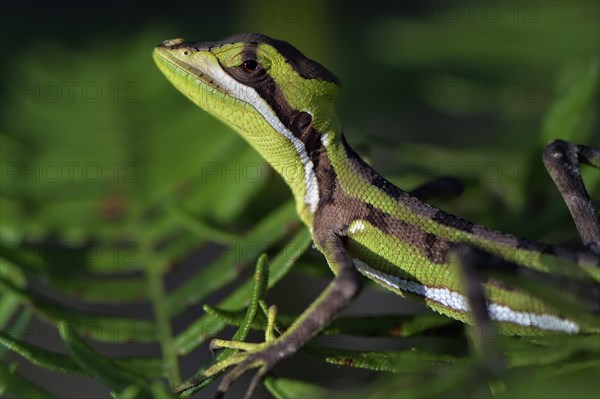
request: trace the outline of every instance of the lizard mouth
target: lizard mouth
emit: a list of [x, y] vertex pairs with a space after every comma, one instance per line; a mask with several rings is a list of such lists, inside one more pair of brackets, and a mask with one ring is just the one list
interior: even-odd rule
[[[207, 51], [200, 51], [192, 47], [185, 46], [182, 39], [171, 39], [156, 47], [153, 52], [153, 57], [160, 70], [174, 83], [180, 80], [170, 78], [176, 75], [180, 74], [191, 76], [206, 86], [209, 91], [216, 90], [223, 94], [228, 94], [224, 87], [222, 87], [211, 73], [210, 69], [219, 68], [219, 64], [215, 57]], [[185, 59], [190, 54], [194, 54], [193, 58]]]

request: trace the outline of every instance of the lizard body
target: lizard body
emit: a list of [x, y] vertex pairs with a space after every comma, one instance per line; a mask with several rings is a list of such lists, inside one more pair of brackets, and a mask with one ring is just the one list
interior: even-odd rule
[[[600, 228], [591, 221], [585, 228], [589, 251], [576, 251], [522, 239], [469, 222], [434, 207], [387, 181], [358, 156], [346, 141], [335, 111], [335, 101], [339, 87], [339, 80], [320, 64], [307, 58], [288, 43], [257, 34], [238, 34], [219, 42], [184, 43], [181, 39], [170, 40], [155, 48], [154, 57], [159, 68], [178, 89], [195, 103], [235, 129], [268, 161], [290, 187], [301, 219], [310, 229], [315, 245], [325, 256], [337, 278], [279, 339], [252, 352], [237, 366], [238, 370], [260, 366], [263, 374], [276, 362], [292, 354], [320, 330], [359, 293], [362, 283], [358, 272], [390, 290], [424, 301], [432, 309], [467, 323], [474, 323], [469, 295], [465, 291], [460, 272], [464, 259], [454, 254], [458, 246], [484, 252], [516, 276], [555, 276], [576, 281], [589, 280], [588, 270], [597, 270], [600, 265], [600, 251], [596, 251]], [[599, 292], [598, 281], [583, 284], [592, 291], [592, 322], [577, 320], [556, 310], [554, 306], [523, 289], [496, 278], [485, 276], [481, 281], [487, 302], [483, 309], [503, 333], [526, 335], [561, 333], [598, 332], [598, 304], [593, 304]], [[569, 207], [575, 218], [578, 211], [584, 219], [599, 218], [588, 197]], [[568, 143], [557, 141], [546, 153], [547, 160], [552, 166], [555, 158], [571, 149]], [[582, 151], [593, 151], [581, 161], [600, 165], [600, 152], [581, 146]]]

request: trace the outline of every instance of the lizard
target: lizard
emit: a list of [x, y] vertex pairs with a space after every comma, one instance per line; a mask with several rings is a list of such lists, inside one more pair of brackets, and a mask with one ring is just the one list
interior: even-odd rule
[[[248, 370], [258, 369], [247, 391], [249, 397], [263, 377], [280, 361], [291, 356], [315, 336], [361, 292], [364, 276], [395, 293], [422, 301], [433, 310], [463, 322], [476, 325], [480, 335], [492, 323], [501, 333], [519, 335], [595, 333], [600, 332], [600, 218], [584, 185], [579, 168], [582, 162], [600, 168], [600, 149], [556, 140], [547, 145], [543, 155], [544, 164], [566, 202], [585, 247], [579, 251], [537, 242], [493, 230], [445, 212], [423, 201], [431, 193], [445, 188], [443, 179], [435, 180], [412, 192], [403, 191], [380, 175], [352, 149], [345, 137], [335, 109], [340, 82], [333, 73], [286, 42], [255, 33], [241, 33], [215, 42], [185, 42], [182, 38], [167, 40], [154, 48], [153, 57], [159, 69], [176, 88], [197, 105], [240, 133], [282, 177], [291, 189], [301, 221], [309, 228], [315, 246], [324, 256], [335, 277], [325, 289], [285, 332], [273, 339], [258, 344], [216, 340], [210, 346], [243, 349], [241, 353], [216, 364], [204, 373], [208, 377], [233, 367], [218, 386], [219, 395], [223, 395], [235, 379]], [[556, 310], [557, 300], [578, 303], [583, 312], [566, 314]], [[548, 295], [521, 281], [540, 283], [558, 294]]]

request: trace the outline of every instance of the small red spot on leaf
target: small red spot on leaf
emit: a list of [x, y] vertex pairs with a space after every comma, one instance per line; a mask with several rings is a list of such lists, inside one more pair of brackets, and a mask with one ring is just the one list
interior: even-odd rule
[[289, 221], [285, 226], [285, 228], [288, 233], [294, 232], [299, 227], [299, 223], [297, 221], [293, 220], [291, 221]]
[[123, 217], [126, 209], [125, 201], [123, 197], [119, 195], [111, 195], [103, 199], [101, 206], [101, 213], [103, 218], [111, 220], [117, 219]]
[[239, 275], [245, 270], [245, 267], [243, 263], [236, 263], [234, 267], [236, 274]]
[[395, 326], [389, 331], [390, 336], [397, 336], [395, 337], [403, 336], [403, 326], [400, 324]]

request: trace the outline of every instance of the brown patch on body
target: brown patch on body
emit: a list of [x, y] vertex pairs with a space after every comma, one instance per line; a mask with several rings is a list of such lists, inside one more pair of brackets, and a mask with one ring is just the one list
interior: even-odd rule
[[333, 235], [339, 237], [346, 236], [349, 225], [356, 220], [365, 220], [385, 234], [393, 236], [419, 249], [421, 253], [434, 263], [443, 263], [451, 244], [447, 239], [430, 234], [421, 228], [398, 219], [384, 212], [380, 209], [359, 199], [348, 196], [340, 185], [335, 171], [329, 160], [326, 152], [321, 150], [318, 154], [315, 170], [319, 187], [320, 199], [319, 205], [315, 215], [315, 222], [313, 226], [316, 240], [322, 245]]

